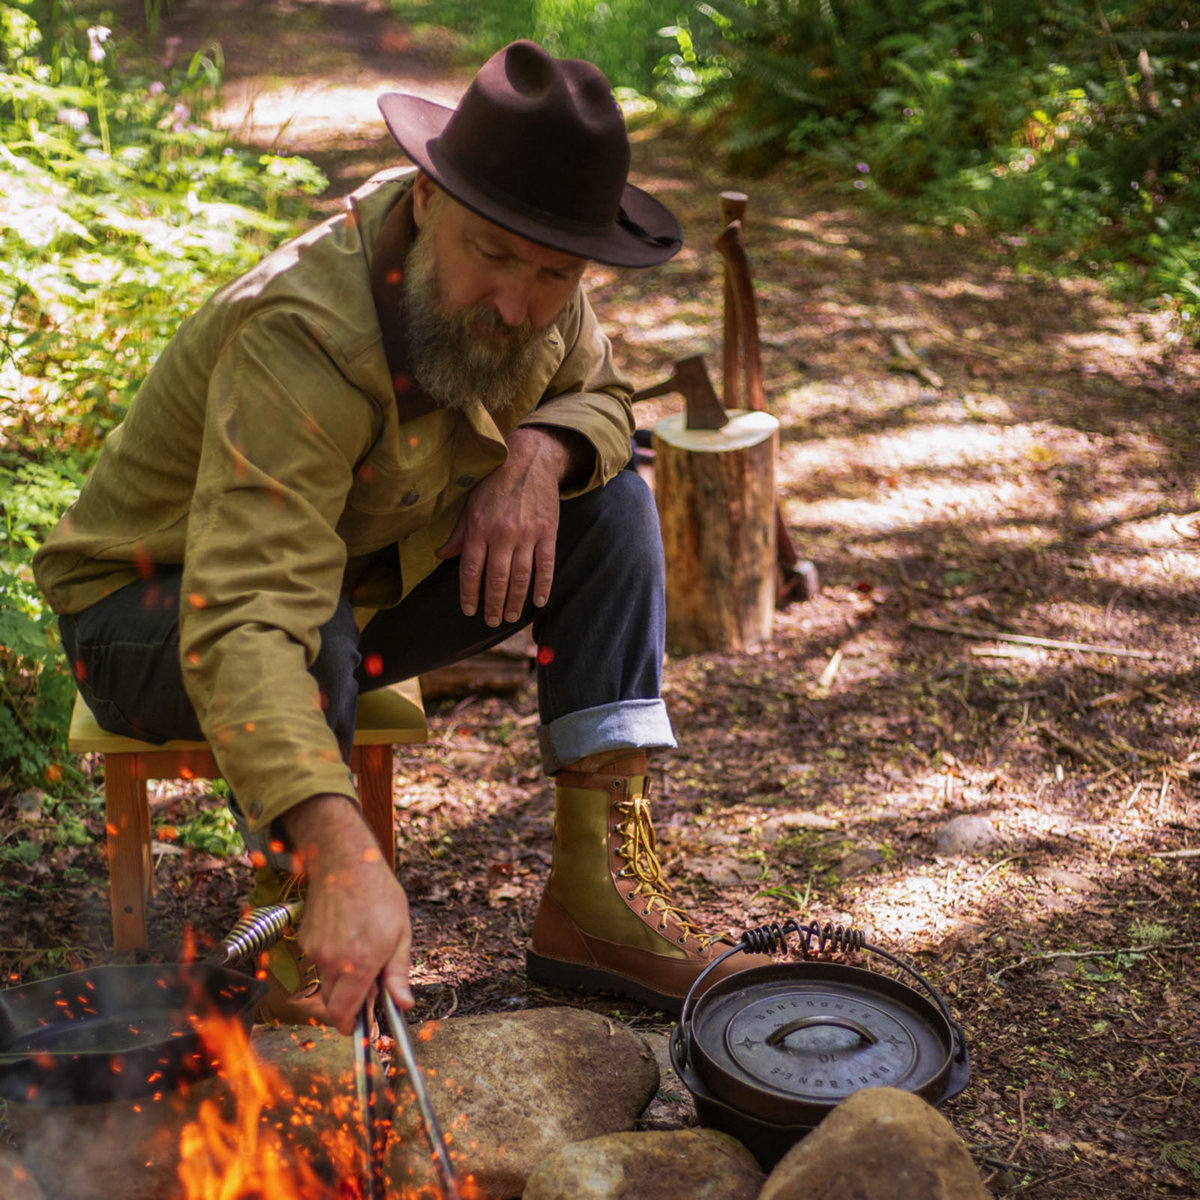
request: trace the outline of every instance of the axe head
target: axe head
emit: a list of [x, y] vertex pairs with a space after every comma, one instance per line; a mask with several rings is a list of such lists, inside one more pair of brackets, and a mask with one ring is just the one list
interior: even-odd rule
[[694, 355], [676, 362], [674, 375], [675, 387], [685, 398], [685, 424], [688, 429], [714, 430], [722, 428], [729, 419], [713, 387], [702, 355]]

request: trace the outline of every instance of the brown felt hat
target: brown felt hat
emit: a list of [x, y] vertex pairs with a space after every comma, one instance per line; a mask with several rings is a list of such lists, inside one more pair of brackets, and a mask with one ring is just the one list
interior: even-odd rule
[[626, 181], [631, 154], [624, 122], [608, 82], [596, 66], [581, 60], [555, 59], [534, 42], [518, 40], [488, 59], [454, 110], [405, 92], [384, 94], [377, 101], [390, 132], [406, 154], [456, 200], [495, 224], [541, 245], [610, 265], [645, 268], [671, 258], [683, 244], [679, 223], [666, 207]]

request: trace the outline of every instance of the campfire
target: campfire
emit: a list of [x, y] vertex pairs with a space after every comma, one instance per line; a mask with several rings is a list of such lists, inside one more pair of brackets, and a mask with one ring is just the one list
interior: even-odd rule
[[232, 1098], [232, 1117], [225, 1116], [225, 1106], [215, 1099], [202, 1100], [195, 1120], [185, 1125], [180, 1136], [180, 1164], [181, 1200], [321, 1200], [363, 1200], [360, 1145], [355, 1136], [353, 1104], [346, 1103], [344, 1127], [322, 1141], [323, 1156], [332, 1167], [333, 1182], [325, 1181], [298, 1148], [282, 1119], [272, 1114], [286, 1113], [293, 1127], [312, 1122], [313, 1115], [273, 1069], [257, 1061], [241, 1024], [214, 1018], [198, 1022], [202, 1042], [221, 1061]]
[[[364, 1128], [356, 1101], [353, 1073], [348, 1071], [334, 1081], [314, 1072], [308, 1094], [298, 1094], [270, 1064], [260, 1062], [244, 1029], [237, 1021], [216, 1018], [197, 1020], [197, 1029], [208, 1052], [221, 1063], [220, 1076], [226, 1087], [225, 1097], [204, 1099], [180, 1133], [178, 1174], [182, 1190], [171, 1200], [366, 1200], [370, 1196]], [[442, 1190], [431, 1184], [384, 1178], [382, 1194], [389, 1200], [442, 1200]], [[384, 1162], [396, 1138], [387, 1110], [376, 1113], [374, 1130]], [[468, 1178], [460, 1188], [464, 1200], [483, 1200], [478, 1190]]]

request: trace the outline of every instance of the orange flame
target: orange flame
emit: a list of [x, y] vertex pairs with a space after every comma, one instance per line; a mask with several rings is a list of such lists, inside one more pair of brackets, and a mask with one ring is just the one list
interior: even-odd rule
[[365, 1195], [361, 1178], [362, 1159], [353, 1123], [322, 1138], [321, 1152], [334, 1182], [328, 1182], [284, 1131], [286, 1123], [305, 1123], [303, 1108], [278, 1072], [255, 1057], [241, 1024], [222, 1018], [198, 1019], [196, 1028], [207, 1050], [221, 1063], [220, 1074], [229, 1086], [234, 1116], [227, 1120], [221, 1102], [208, 1098], [200, 1104], [196, 1119], [185, 1125], [180, 1136], [179, 1178], [183, 1187], [182, 1200], [359, 1200]]
[[[241, 1023], [225, 1017], [206, 1017], [193, 1021], [208, 1058], [218, 1066], [218, 1074], [227, 1086], [225, 1098], [202, 1100], [195, 1119], [183, 1126], [179, 1141], [180, 1160], [177, 1172], [183, 1191], [173, 1200], [365, 1200], [363, 1132], [353, 1078], [349, 1072], [333, 1086], [328, 1079], [314, 1076], [308, 1095], [297, 1094], [275, 1068], [257, 1058]], [[410, 1174], [408, 1179], [387, 1178], [382, 1191], [387, 1200], [443, 1200], [443, 1189], [426, 1181], [418, 1183]], [[386, 1156], [397, 1135], [385, 1111], [376, 1112], [376, 1132]], [[469, 1174], [458, 1182], [463, 1200], [486, 1200], [477, 1180]], [[430, 1021], [419, 1033], [424, 1040], [437, 1026]], [[311, 1049], [312, 1042], [299, 1042], [301, 1049]]]

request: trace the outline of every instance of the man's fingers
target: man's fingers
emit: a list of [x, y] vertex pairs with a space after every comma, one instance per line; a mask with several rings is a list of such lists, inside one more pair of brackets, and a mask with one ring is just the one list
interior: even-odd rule
[[386, 968], [381, 977], [381, 984], [384, 989], [392, 998], [399, 1008], [403, 1010], [408, 1010], [414, 1007], [415, 1002], [411, 989], [409, 973], [407, 966], [393, 965]]
[[473, 616], [479, 608], [480, 587], [484, 574], [485, 555], [469, 547], [461, 553], [459, 568], [460, 605], [465, 616]]
[[488, 555], [484, 593], [484, 622], [491, 627], [498, 627], [505, 612], [506, 598], [509, 592], [510, 580], [513, 558], [511, 553], [493, 546]]
[[336, 1028], [343, 1034], [351, 1034], [355, 1021], [362, 1008], [372, 984], [371, 980], [352, 972], [344, 972], [332, 978], [322, 989], [325, 1006]]
[[513, 555], [508, 583], [507, 600], [504, 611], [504, 619], [511, 623], [519, 620], [525, 605], [533, 572], [533, 551], [521, 548]]
[[538, 607], [544, 607], [548, 601], [553, 580], [555, 561], [555, 538], [548, 538], [537, 544], [535, 555], [536, 570], [533, 593], [533, 604]]

